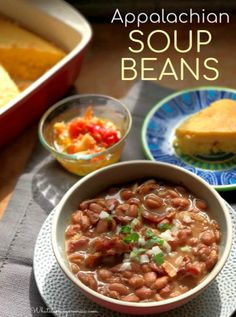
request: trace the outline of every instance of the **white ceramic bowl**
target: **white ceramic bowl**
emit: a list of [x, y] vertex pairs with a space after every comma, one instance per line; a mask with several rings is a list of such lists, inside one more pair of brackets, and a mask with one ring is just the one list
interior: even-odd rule
[[[145, 314], [158, 313], [172, 309], [182, 305], [192, 299], [207, 287], [216, 277], [223, 267], [226, 261], [230, 251], [232, 240], [232, 225], [230, 216], [226, 204], [217, 192], [208, 184], [203, 180], [194, 174], [181, 168], [169, 164], [147, 161], [128, 161], [103, 168], [88, 175], [77, 182], [65, 195], [57, 207], [53, 220], [52, 231], [52, 244], [55, 256], [61, 268], [70, 280], [74, 282], [85, 295], [95, 302], [107, 308], [124, 313], [137, 314]], [[209, 208], [211, 217], [217, 221], [220, 225], [222, 235], [220, 249], [220, 259], [212, 270], [203, 280], [199, 285], [185, 293], [177, 297], [158, 302], [136, 303], [131, 303], [109, 298], [96, 292], [85, 285], [71, 272], [68, 263], [65, 252], [65, 237], [64, 232], [70, 221], [70, 216], [78, 207], [80, 202], [88, 198], [92, 198], [102, 191], [111, 186], [141, 179], [143, 178], [155, 178], [170, 181], [185, 186], [198, 197], [207, 201]]]

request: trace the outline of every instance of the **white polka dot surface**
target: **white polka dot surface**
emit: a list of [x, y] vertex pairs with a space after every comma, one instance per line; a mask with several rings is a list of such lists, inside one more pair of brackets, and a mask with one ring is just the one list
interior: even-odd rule
[[[88, 317], [92, 316], [107, 317], [129, 316], [124, 314], [116, 313], [101, 307], [86, 298], [79, 290], [64, 274], [57, 263], [52, 250], [51, 241], [51, 224], [54, 211], [52, 211], [43, 225], [36, 241], [34, 256], [34, 273], [36, 282], [41, 295], [48, 307], [50, 312], [59, 317], [73, 317], [77, 316], [81, 317], [85, 316]], [[230, 255], [225, 266], [214, 282], [199, 296], [183, 306], [174, 310], [157, 315], [160, 317], [230, 317], [236, 309], [236, 218], [236, 213], [231, 207], [229, 208], [233, 224], [233, 243]]]

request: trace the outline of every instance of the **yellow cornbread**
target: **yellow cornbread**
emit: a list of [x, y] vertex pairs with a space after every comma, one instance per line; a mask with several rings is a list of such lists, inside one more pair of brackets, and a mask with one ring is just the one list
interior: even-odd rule
[[9, 73], [12, 78], [18, 80], [32, 81], [35, 80], [60, 60], [64, 57], [65, 53], [61, 50], [38, 36], [26, 30], [14, 23], [2, 17], [0, 19], [0, 62]]
[[190, 155], [197, 154], [209, 154], [223, 152], [232, 153], [236, 153], [236, 101], [228, 99], [222, 99], [212, 103], [210, 106], [195, 114], [183, 122], [176, 130], [176, 137], [175, 144], [177, 148], [181, 153]]
[[20, 93], [19, 89], [18, 88], [14, 82], [12, 80], [8, 74], [2, 66], [0, 64], [0, 107], [1, 107], [5, 105]]

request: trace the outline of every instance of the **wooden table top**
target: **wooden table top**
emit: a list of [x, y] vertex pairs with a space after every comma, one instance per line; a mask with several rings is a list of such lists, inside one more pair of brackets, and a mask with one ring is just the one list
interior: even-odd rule
[[[213, 82], [205, 80], [202, 76], [197, 82], [189, 73], [183, 81], [167, 77], [160, 82], [157, 81], [158, 84], [175, 89], [182, 89], [207, 85], [216, 85], [234, 88], [236, 87], [236, 78], [235, 74], [236, 62], [234, 55], [236, 51], [235, 31], [236, 27], [236, 21], [235, 16], [231, 16], [231, 20], [230, 25], [225, 24], [211, 25], [160, 25], [156, 28], [155, 25], [145, 25], [143, 29], [144, 35], [157, 28], [165, 30], [172, 36], [173, 30], [177, 29], [179, 37], [179, 47], [183, 48], [188, 45], [188, 29], [193, 29], [193, 33], [198, 29], [208, 29], [212, 34], [212, 42], [208, 45], [204, 46], [200, 55], [196, 55], [196, 50], [193, 50], [188, 53], [179, 55], [172, 48], [165, 54], [158, 55], [151, 53], [146, 49], [141, 53], [137, 54], [137, 64], [140, 64], [140, 57], [158, 57], [155, 68], [157, 72], [160, 72], [166, 58], [169, 57], [177, 68], [179, 64], [180, 57], [184, 57], [190, 64], [195, 62], [196, 57], [200, 57], [200, 73], [203, 74], [204, 70], [203, 60], [208, 57], [213, 57], [219, 60], [218, 66], [220, 74], [219, 79]], [[82, 69], [75, 86], [80, 93], [98, 93], [110, 95], [114, 97], [119, 98], [125, 95], [134, 83], [133, 81], [122, 81], [120, 77], [120, 65], [122, 57], [130, 57], [131, 55], [127, 47], [131, 45], [128, 35], [129, 31], [134, 28], [125, 28], [121, 25], [101, 24], [93, 24], [94, 36], [90, 48], [84, 61]], [[0, 217], [3, 215], [18, 178], [24, 170], [26, 163], [29, 158], [37, 138], [37, 125], [31, 127], [6, 147], [0, 150], [0, 164], [1, 168], [0, 183]]]

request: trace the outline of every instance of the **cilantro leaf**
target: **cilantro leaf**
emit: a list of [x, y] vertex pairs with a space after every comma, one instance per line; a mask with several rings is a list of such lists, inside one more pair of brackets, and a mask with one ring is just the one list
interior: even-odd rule
[[112, 221], [113, 217], [110, 215], [105, 219], [108, 221]]
[[127, 235], [127, 236], [123, 238], [123, 241], [128, 244], [129, 243], [138, 241], [139, 237], [139, 234], [135, 232], [133, 232]]
[[120, 233], [131, 233], [131, 226], [125, 225], [127, 226], [121, 226], [120, 231]]
[[145, 233], [146, 237], [149, 238], [153, 238], [151, 237], [155, 236], [154, 232], [150, 229], [148, 229]]
[[152, 238], [147, 241], [147, 246], [151, 246], [157, 244], [162, 246], [164, 243], [165, 242], [164, 239], [162, 239], [157, 236], [153, 236]]
[[146, 249], [142, 248], [135, 248], [131, 251], [130, 255], [131, 259], [133, 257], [137, 257], [138, 256], [146, 251]]
[[172, 228], [172, 226], [170, 224], [166, 223], [161, 223], [163, 224], [158, 224], [157, 228], [158, 226], [158, 228], [161, 232]]
[[153, 259], [156, 264], [158, 265], [162, 265], [164, 262], [164, 254], [163, 253], [159, 253], [159, 254], [154, 255]]

